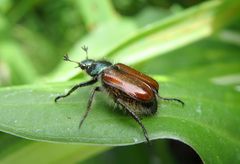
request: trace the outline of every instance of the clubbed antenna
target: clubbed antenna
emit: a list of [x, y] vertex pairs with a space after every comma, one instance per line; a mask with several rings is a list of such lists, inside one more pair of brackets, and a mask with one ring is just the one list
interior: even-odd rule
[[65, 61], [69, 61], [69, 57], [67, 53], [66, 55], [63, 56], [63, 60]]
[[86, 55], [86, 59], [88, 59], [88, 47], [84, 45], [85, 46], [80, 47], [85, 51]]
[[80, 63], [75, 61], [70, 60], [68, 54], [66, 54], [65, 56], [64, 54], [63, 60], [66, 61], [72, 62], [78, 64]]

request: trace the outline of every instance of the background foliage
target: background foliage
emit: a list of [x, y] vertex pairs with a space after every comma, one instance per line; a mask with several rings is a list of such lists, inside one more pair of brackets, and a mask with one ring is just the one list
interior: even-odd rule
[[[202, 161], [206, 163], [240, 163], [240, 145], [239, 112], [240, 88], [240, 58], [239, 54], [240, 40], [240, 4], [238, 0], [220, 0], [212, 1], [194, 0], [190, 1], [180, 0], [169, 1], [165, 0], [87, 0], [70, 1], [64, 0], [54, 1], [0, 0], [0, 132], [0, 163], [31, 163], [42, 157], [39, 163], [97, 163], [127, 163], [133, 158], [139, 163], [198, 163]], [[92, 111], [81, 130], [77, 128], [80, 117], [84, 111], [91, 87], [82, 88], [76, 93], [57, 104], [53, 102], [54, 97], [62, 93], [76, 83], [86, 80], [88, 77], [71, 64], [62, 61], [62, 56], [67, 52], [72, 59], [81, 60], [86, 57], [81, 49], [81, 45], [89, 45], [89, 56], [94, 59], [107, 59], [113, 62], [122, 62], [128, 64], [141, 71], [154, 77], [160, 84], [160, 95], [168, 97], [177, 97], [182, 99], [187, 105], [183, 108], [176, 103], [160, 102], [159, 111], [156, 116], [142, 119], [148, 131], [151, 139], [156, 139], [150, 147], [145, 144], [131, 145], [144, 142], [144, 138], [140, 129], [134, 121], [122, 113], [112, 109], [111, 102], [99, 93], [97, 97]], [[181, 144], [168, 138], [180, 141], [188, 145]], [[193, 152], [191, 147], [197, 152], [201, 159]], [[125, 147], [115, 147], [121, 145]]]

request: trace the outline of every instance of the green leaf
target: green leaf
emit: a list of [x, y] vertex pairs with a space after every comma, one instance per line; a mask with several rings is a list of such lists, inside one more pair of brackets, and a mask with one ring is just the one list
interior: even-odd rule
[[[17, 163], [15, 162], [22, 163], [33, 163], [37, 158], [39, 163], [70, 163], [68, 162], [74, 163], [82, 161], [101, 152], [108, 151], [111, 147], [104, 146], [84, 145], [63, 144], [38, 142], [34, 141], [28, 140], [11, 135], [4, 133], [0, 133], [0, 163]], [[45, 157], [44, 158], [38, 159], [40, 155]]]
[[[149, 53], [149, 56], [143, 55], [138, 56], [137, 50], [148, 52], [149, 42], [144, 42], [145, 37], [155, 35], [154, 30], [163, 29], [170, 33], [175, 31], [174, 27], [181, 29], [181, 23], [185, 21], [186, 25], [194, 20], [197, 14], [204, 22], [205, 18], [215, 18], [216, 11], [222, 11], [216, 14], [218, 19], [207, 23], [208, 27], [214, 23], [214, 27], [210, 33], [198, 33], [196, 38], [187, 39], [188, 43], [210, 35], [221, 26], [227, 24], [230, 18], [221, 21], [220, 16], [237, 16], [236, 12], [238, 1], [228, 1], [235, 8], [221, 8], [225, 5], [220, 1], [210, 1], [185, 12], [161, 24], [157, 24], [148, 30], [147, 29], [120, 43], [111, 43], [111, 48], [103, 48], [98, 57], [104, 56], [108, 50], [109, 57], [135, 64], [141, 61], [137, 68], [157, 79], [161, 86], [160, 93], [162, 97], [176, 97], [181, 99], [187, 104], [184, 108], [173, 102], [160, 102], [158, 113], [152, 117], [147, 117], [142, 120], [148, 131], [151, 139], [168, 138], [180, 140], [194, 148], [205, 163], [240, 163], [240, 130], [237, 126], [240, 122], [239, 117], [240, 113], [238, 109], [240, 96], [239, 91], [240, 68], [239, 61], [239, 47], [217, 41], [204, 41], [154, 59], [147, 62], [141, 62], [185, 45], [175, 41], [179, 38], [184, 41], [184, 33], [188, 38], [188, 32], [184, 31], [177, 36], [170, 39], [169, 43], [157, 42], [153, 46], [165, 45], [170, 47]], [[39, 84], [4, 88], [0, 88], [0, 131], [5, 132], [33, 140], [42, 141], [70, 143], [82, 143], [116, 145], [126, 145], [139, 143], [145, 141], [142, 131], [136, 122], [128, 116], [123, 114], [117, 109], [113, 110], [113, 104], [109, 98], [101, 92], [97, 95], [93, 108], [81, 129], [77, 129], [81, 117], [85, 111], [91, 87], [82, 88], [69, 97], [56, 104], [53, 101], [56, 96], [71, 88], [74, 84], [85, 81], [84, 77], [77, 80], [68, 82], [48, 84]], [[28, 145], [19, 156], [17, 152], [13, 154], [13, 158], [9, 157], [9, 161], [19, 158], [30, 150], [43, 148], [44, 144], [40, 146]], [[66, 70], [72, 68], [71, 63], [68, 68], [58, 76], [65, 78]], [[205, 29], [204, 23], [195, 31]], [[131, 60], [127, 60], [131, 55], [135, 56]], [[78, 45], [74, 52], [77, 54]], [[102, 49], [100, 44], [97, 50]], [[57, 147], [50, 150], [59, 150]], [[124, 56], [127, 51], [129, 56]], [[90, 39], [94, 40], [98, 35]], [[137, 46], [133, 50], [135, 42]], [[37, 151], [43, 153], [45, 151]], [[102, 38], [97, 41], [100, 42]]]
[[[53, 100], [56, 95], [65, 88], [69, 88], [73, 83], [58, 85], [29, 86], [1, 89], [1, 103], [0, 127], [2, 131], [10, 133], [31, 139], [59, 142], [76, 143], [89, 143], [118, 145], [139, 143], [145, 141], [140, 127], [129, 117], [112, 111], [111, 107], [107, 105], [102, 95], [97, 96], [96, 102], [93, 108], [83, 127], [79, 130], [78, 125], [80, 118], [85, 110], [89, 92], [89, 88], [82, 88], [78, 93], [55, 104]], [[221, 161], [223, 160], [228, 161], [236, 157], [240, 152], [240, 145], [239, 138], [240, 130], [234, 127], [239, 124], [238, 114], [240, 114], [233, 102], [236, 102], [240, 97], [236, 91], [230, 91], [225, 88], [208, 84], [189, 82], [185, 83], [178, 79], [166, 81], [166, 83], [162, 82], [161, 96], [172, 96], [181, 97], [187, 105], [183, 108], [177, 104], [162, 102], [159, 112], [156, 116], [143, 119], [143, 122], [147, 129], [152, 139], [163, 138], [169, 138], [178, 139], [192, 146], [202, 157], [206, 162]], [[225, 145], [229, 148], [224, 152], [228, 158], [222, 159], [223, 148]], [[203, 143], [209, 146], [202, 146]]]
[[[180, 13], [177, 13], [166, 19], [155, 23], [150, 24], [145, 28], [140, 29], [139, 31], [132, 35], [121, 43], [112, 49], [107, 55], [114, 58], [114, 60], [121, 62], [123, 61], [128, 64], [134, 64], [159, 55], [166, 54], [166, 52], [172, 51], [177, 48], [182, 47], [188, 44], [209, 36], [221, 28], [229, 24], [233, 20], [239, 18], [238, 12], [240, 8], [240, 3], [236, 1], [231, 1], [227, 2], [223, 1], [210, 1], [196, 6], [184, 11]], [[227, 17], [230, 19], [222, 19], [222, 17]], [[126, 61], [126, 57], [128, 60]]]
[[[154, 23], [149, 24], [145, 27], [138, 30], [133, 25], [135, 20], [128, 21], [124, 19], [120, 19], [118, 22], [114, 21], [105, 24], [94, 31], [75, 46], [69, 54], [75, 58], [82, 60], [86, 57], [78, 54], [82, 54], [81, 45], [87, 44], [90, 48], [90, 57], [96, 59], [107, 57], [114, 61], [121, 62], [128, 64], [134, 64], [139, 63], [157, 56], [162, 55], [196, 41], [208, 37], [221, 28], [229, 24], [233, 20], [239, 18], [238, 12], [240, 9], [240, 5], [239, 1], [234, 1], [232, 0], [227, 2], [223, 1], [208, 1], [204, 3], [175, 14], [163, 20], [159, 20]], [[48, 81], [65, 81], [71, 79], [80, 73], [77, 70], [73, 70], [71, 66], [62, 63], [52, 77], [47, 77]], [[227, 17], [230, 19], [222, 19], [222, 17]], [[106, 33], [108, 34], [106, 38]]]
[[81, 1], [77, 1], [73, 2], [79, 9], [86, 25], [89, 30], [90, 30], [96, 27], [100, 24], [102, 24], [109, 20], [116, 19], [117, 17], [117, 15], [113, 9], [111, 5], [109, 0], [102, 1], [94, 0], [87, 0], [89, 1], [79, 0]]
[[33, 65], [25, 55], [22, 49], [16, 42], [11, 39], [5, 39], [0, 40], [0, 60], [2, 60], [7, 66], [8, 71], [9, 69], [11, 82], [13, 84], [20, 84], [33, 82], [37, 77], [38, 76], [36, 71]]
[[[34, 163], [38, 158], [38, 163], [76, 163], [80, 161], [82, 161], [90, 157], [91, 156], [98, 154], [100, 152], [108, 150], [111, 147], [101, 146], [95, 146], [64, 144], [42, 143], [44, 142], [33, 142], [30, 144], [26, 145], [20, 149], [7, 155], [1, 159], [0, 160], [1, 163], [9, 164], [18, 162], [19, 163]], [[39, 156], [45, 157], [43, 158], [39, 158]]]
[[[186, 103], [185, 108], [173, 102], [160, 102], [158, 113], [154, 116], [145, 118], [142, 120], [148, 131], [151, 139], [164, 138], [170, 138], [179, 140], [193, 147], [199, 154], [205, 163], [227, 163], [233, 160], [235, 164], [239, 162], [238, 154], [240, 153], [240, 129], [235, 127], [240, 123], [239, 116], [240, 112], [238, 109], [240, 96], [238, 82], [240, 69], [238, 52], [239, 47], [213, 40], [205, 40], [201, 42], [180, 50], [145, 63], [140, 66], [145, 73], [148, 70], [156, 70], [151, 72], [156, 73], [155, 77], [159, 82], [161, 86], [160, 95], [164, 97], [177, 97], [181, 99]], [[86, 120], [81, 129], [77, 129], [81, 117], [85, 111], [91, 87], [82, 88], [72, 95], [55, 104], [54, 99], [56, 96], [71, 88], [71, 86], [85, 80], [80, 78], [79, 80], [69, 82], [40, 85], [30, 85], [4, 88], [0, 89], [0, 130], [9, 133], [35, 140], [71, 143], [82, 143], [119, 145], [134, 144], [145, 141], [142, 131], [136, 122], [128, 116], [121, 113], [118, 109], [113, 110], [113, 106], [110, 99], [102, 93], [97, 94], [93, 108]], [[170, 76], [164, 76], [160, 75], [164, 71]], [[160, 64], [162, 69], [156, 69], [155, 67], [159, 68]], [[176, 54], [182, 54], [180, 57]]]

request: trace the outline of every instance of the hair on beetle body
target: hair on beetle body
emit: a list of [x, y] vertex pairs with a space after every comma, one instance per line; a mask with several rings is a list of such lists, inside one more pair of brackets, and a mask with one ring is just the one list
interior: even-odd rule
[[83, 70], [93, 78], [88, 81], [77, 84], [70, 89], [66, 94], [59, 96], [55, 98], [55, 102], [62, 98], [67, 97], [77, 89], [81, 87], [92, 85], [99, 81], [101, 85], [94, 88], [91, 93], [87, 104], [87, 108], [79, 124], [79, 128], [81, 127], [88, 114], [91, 109], [92, 103], [96, 92], [104, 92], [112, 98], [117, 105], [121, 107], [123, 111], [129, 114], [141, 127], [145, 138], [148, 143], [150, 142], [147, 131], [142, 122], [140, 117], [145, 116], [150, 116], [154, 115], [157, 111], [158, 107], [158, 100], [176, 101], [184, 105], [184, 102], [178, 99], [174, 98], [164, 98], [158, 95], [159, 85], [155, 80], [148, 76], [132, 68], [120, 63], [113, 64], [105, 60], [100, 60], [96, 61], [88, 58], [87, 54], [88, 49], [85, 45], [81, 48], [86, 52], [86, 59], [80, 62], [72, 61], [66, 54], [63, 60], [76, 63]]
[[[125, 106], [127, 106], [134, 111], [135, 114], [139, 116], [147, 116], [155, 114], [157, 111], [157, 104], [156, 99], [151, 100], [153, 101], [148, 102], [144, 102], [137, 100], [134, 99], [130, 97], [125, 93], [113, 87], [107, 85], [103, 87], [107, 88], [106, 89], [106, 91], [111, 98], [113, 98], [114, 102], [119, 105], [126, 111]], [[118, 100], [122, 100], [124, 103], [124, 105], [119, 104]]]

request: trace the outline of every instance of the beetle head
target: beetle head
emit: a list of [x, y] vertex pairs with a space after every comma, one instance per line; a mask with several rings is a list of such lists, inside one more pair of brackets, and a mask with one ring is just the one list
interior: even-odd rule
[[95, 64], [95, 61], [91, 59], [86, 59], [80, 62], [74, 61], [70, 59], [69, 58], [67, 54], [64, 56], [64, 60], [67, 61], [72, 62], [78, 64], [78, 66], [76, 68], [80, 67], [82, 70], [87, 70], [94, 62]]
[[112, 63], [105, 61], [97, 61], [90, 59], [89, 60], [87, 54], [88, 48], [85, 46], [82, 47], [82, 48], [86, 53], [86, 59], [80, 62], [74, 61], [70, 59], [69, 59], [68, 55], [66, 55], [64, 56], [64, 60], [67, 61], [72, 62], [78, 64], [77, 69], [79, 66], [82, 70], [86, 71], [87, 74], [91, 76], [95, 76], [100, 74], [103, 70], [112, 65]]
[[90, 68], [95, 62], [95, 61], [91, 59], [87, 59], [85, 60], [84, 60], [79, 63], [78, 63], [80, 68], [83, 70], [86, 70]]
[[67, 54], [64, 56], [64, 60], [67, 61], [72, 62], [78, 64], [77, 68], [79, 67], [83, 70], [88, 70], [90, 67], [95, 61], [90, 59], [88, 59], [88, 48], [87, 46], [83, 46], [82, 49], [85, 51], [86, 55], [86, 59], [80, 62], [77, 62], [70, 59], [69, 58]]

